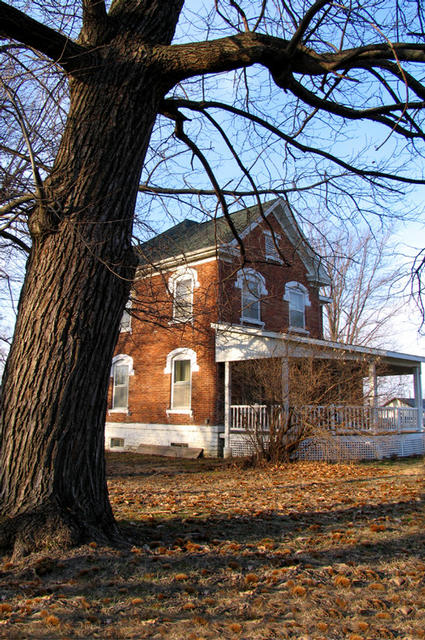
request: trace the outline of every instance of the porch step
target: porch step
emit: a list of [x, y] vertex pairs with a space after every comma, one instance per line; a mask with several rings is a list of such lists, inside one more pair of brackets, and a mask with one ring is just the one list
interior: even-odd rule
[[144, 455], [154, 455], [168, 457], [191, 459], [196, 459], [203, 456], [203, 448], [172, 446], [151, 445], [147, 444], [140, 444], [137, 448], [137, 452]]

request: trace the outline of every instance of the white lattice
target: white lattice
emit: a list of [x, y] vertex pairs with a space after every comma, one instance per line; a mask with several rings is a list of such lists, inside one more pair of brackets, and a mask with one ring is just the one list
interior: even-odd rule
[[[379, 459], [394, 456], [402, 457], [414, 455], [423, 455], [425, 451], [425, 433], [420, 433], [377, 436], [335, 436], [330, 439], [308, 439], [301, 444], [296, 457], [301, 460], [333, 461], [344, 460]], [[233, 456], [245, 456], [253, 453], [253, 444], [249, 437], [242, 433], [231, 433], [231, 448]]]

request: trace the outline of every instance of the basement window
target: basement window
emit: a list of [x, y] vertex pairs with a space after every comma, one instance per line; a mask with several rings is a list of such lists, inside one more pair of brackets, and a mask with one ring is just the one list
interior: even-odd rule
[[110, 448], [123, 448], [125, 444], [125, 439], [123, 438], [113, 437], [111, 438], [110, 439]]

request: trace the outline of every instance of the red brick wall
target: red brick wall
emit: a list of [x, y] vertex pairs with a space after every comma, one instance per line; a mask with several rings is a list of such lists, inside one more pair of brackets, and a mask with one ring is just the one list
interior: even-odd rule
[[[130, 355], [133, 359], [134, 375], [130, 376], [128, 413], [110, 413], [106, 418], [111, 422], [177, 424], [221, 424], [223, 420], [223, 371], [215, 362], [214, 332], [210, 326], [212, 322], [222, 321], [239, 324], [241, 313], [241, 290], [235, 286], [239, 261], [235, 258], [230, 262], [213, 260], [202, 264], [194, 265], [200, 286], [194, 290], [194, 305], [195, 319], [193, 323], [172, 324], [172, 300], [167, 291], [167, 283], [172, 271], [137, 280], [134, 285], [135, 299], [131, 333], [120, 333], [115, 353]], [[317, 292], [306, 279], [306, 268], [287, 239], [283, 236], [281, 228], [272, 215], [268, 217], [275, 230], [281, 237], [280, 248], [290, 266], [266, 262], [263, 227], [257, 227], [244, 238], [248, 262], [247, 266], [259, 271], [265, 278], [268, 294], [261, 304], [261, 318], [265, 323], [264, 330], [287, 331], [289, 324], [288, 303], [283, 300], [286, 282], [297, 281], [308, 289], [311, 306], [306, 308], [306, 327], [312, 337], [322, 337], [321, 312]], [[192, 372], [192, 415], [178, 414], [167, 414], [171, 398], [171, 374], [164, 374], [167, 354], [179, 347], [191, 348], [196, 352], [199, 372]], [[111, 383], [108, 407], [112, 406], [112, 387]], [[219, 270], [221, 275], [220, 295], [218, 284]]]
[[[109, 422], [183, 424], [217, 424], [217, 386], [218, 367], [215, 362], [215, 352], [214, 333], [209, 324], [217, 321], [217, 265], [216, 260], [191, 267], [196, 269], [200, 286], [194, 289], [194, 310], [202, 310], [195, 314], [194, 322], [172, 324], [172, 301], [166, 290], [166, 284], [173, 271], [149, 278], [137, 280], [133, 288], [135, 300], [133, 307], [132, 328], [131, 332], [120, 334], [114, 354], [126, 354], [133, 358], [134, 375], [129, 377], [129, 394], [128, 413], [109, 413], [107, 417]], [[192, 349], [196, 352], [199, 371], [192, 373], [192, 416], [183, 414], [167, 414], [166, 410], [170, 408], [171, 392], [171, 374], [164, 373], [168, 353], [181, 346]], [[112, 382], [109, 389], [108, 408], [112, 407]]]
[[[307, 270], [292, 245], [282, 233], [282, 229], [273, 216], [268, 217], [276, 234], [280, 236], [279, 247], [288, 264], [273, 264], [266, 260], [264, 233], [265, 225], [257, 227], [243, 239], [247, 258], [246, 266], [259, 272], [265, 277], [267, 293], [261, 303], [261, 319], [265, 324], [263, 329], [272, 331], [285, 332], [289, 329], [289, 303], [283, 300], [286, 283], [292, 281], [298, 282], [306, 287], [309, 293], [310, 306], [305, 308], [306, 328], [312, 338], [322, 338], [322, 311], [319, 302], [318, 291], [307, 279]], [[239, 325], [241, 314], [241, 289], [235, 286], [240, 259], [235, 257], [231, 262], [220, 260], [221, 277], [220, 320]]]

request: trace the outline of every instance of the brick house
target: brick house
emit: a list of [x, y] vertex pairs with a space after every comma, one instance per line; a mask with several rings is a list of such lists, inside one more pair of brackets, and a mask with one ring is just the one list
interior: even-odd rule
[[[415, 396], [421, 405], [420, 364], [424, 358], [328, 343], [323, 340], [322, 307], [328, 300], [321, 292], [330, 280], [318, 256], [310, 246], [285, 203], [279, 199], [263, 206], [263, 212], [256, 206], [231, 214], [232, 230], [225, 217], [201, 223], [186, 220], [142, 245], [140, 249], [140, 265], [133, 287], [130, 306], [123, 316], [121, 330], [112, 364], [105, 435], [107, 448], [136, 448], [140, 444], [201, 447], [208, 456], [243, 452], [239, 406], [243, 405], [244, 380], [238, 377], [238, 364], [251, 360], [278, 359], [281, 364], [282, 385], [288, 385], [287, 363], [291, 357], [301, 359], [320, 352], [318, 359], [344, 363], [344, 369], [358, 367], [358, 382], [355, 393], [345, 385], [343, 404], [363, 403], [363, 377], [369, 376], [375, 389], [378, 375], [412, 374], [415, 382]], [[329, 398], [333, 403], [342, 401], [340, 384], [338, 397]]]

